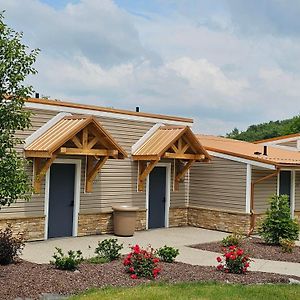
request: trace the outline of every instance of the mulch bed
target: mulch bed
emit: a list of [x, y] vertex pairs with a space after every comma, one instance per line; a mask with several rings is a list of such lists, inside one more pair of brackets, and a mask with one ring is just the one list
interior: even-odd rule
[[[121, 260], [111, 262], [99, 265], [88, 264], [84, 263], [80, 265], [79, 270], [75, 272], [57, 270], [52, 266], [48, 264], [38, 264], [22, 261], [6, 266], [0, 266], [0, 298], [5, 300], [14, 299], [18, 297], [25, 298], [39, 299], [39, 295], [44, 293], [61, 294], [68, 295], [78, 293], [92, 287], [119, 286], [126, 287], [152, 282], [152, 281], [144, 279], [133, 280], [124, 270]], [[195, 266], [177, 262], [172, 264], [164, 263], [159, 264], [162, 270], [156, 281], [174, 283], [200, 281], [214, 281], [226, 283], [254, 284], [263, 283], [288, 283], [291, 277], [300, 281], [300, 278], [293, 276], [287, 276], [269, 273], [257, 272], [249, 272], [245, 275], [228, 274], [218, 271], [213, 267]]]
[[[246, 238], [242, 243], [240, 247], [252, 258], [264, 259], [278, 261], [282, 261], [300, 263], [300, 248], [298, 245], [294, 248], [292, 253], [286, 253], [282, 252], [281, 247], [272, 245], [265, 244], [260, 238]], [[190, 247], [198, 249], [216, 252], [222, 252], [222, 246], [221, 242], [210, 242], [212, 243], [207, 243], [192, 245]]]

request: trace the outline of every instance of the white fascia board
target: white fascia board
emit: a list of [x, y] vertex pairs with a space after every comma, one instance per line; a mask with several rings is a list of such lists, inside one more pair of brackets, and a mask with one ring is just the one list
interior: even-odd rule
[[245, 211], [246, 213], [250, 213], [251, 205], [251, 191], [252, 185], [251, 187], [252, 179], [252, 165], [248, 164], [247, 163], [246, 174], [246, 196]]
[[70, 116], [71, 115], [70, 113], [62, 112], [60, 113], [59, 113], [42, 126], [33, 133], [28, 137], [25, 140], [25, 147], [29, 145], [35, 140], [43, 134], [50, 128], [66, 116]]
[[290, 151], [298, 152], [300, 150], [294, 147], [287, 146], [274, 144], [270, 145], [272, 144], [268, 144], [268, 145], [265, 146], [269, 146], [271, 147], [280, 149]]
[[230, 160], [242, 163], [249, 164], [253, 166], [255, 166], [268, 169], [275, 170], [276, 168], [274, 165], [263, 163], [248, 159], [246, 159], [230, 155], [212, 151], [208, 151], [209, 154], [213, 156]]
[[26, 108], [39, 109], [53, 111], [59, 111], [71, 113], [75, 114], [79, 114], [92, 115], [102, 117], [107, 117], [117, 119], [129, 120], [136, 121], [145, 122], [158, 123], [156, 122], [172, 125], [176, 125], [191, 126], [194, 124], [192, 123], [172, 120], [168, 120], [156, 118], [130, 115], [114, 113], [110, 112], [99, 111], [90, 109], [83, 109], [64, 106], [58, 106], [45, 104], [26, 102], [25, 105]]
[[268, 143], [268, 141], [260, 143], [260, 144], [267, 145], [277, 145], [279, 143], [283, 143], [292, 141], [296, 141], [300, 140], [300, 136], [295, 136], [297, 137], [292, 137], [280, 139], [273, 141], [269, 141]]
[[146, 140], [147, 140], [163, 125], [160, 123], [158, 123], [156, 124], [146, 132], [144, 136], [143, 136], [132, 146], [131, 151], [132, 155], [138, 148], [139, 150], [140, 146], [144, 144]]

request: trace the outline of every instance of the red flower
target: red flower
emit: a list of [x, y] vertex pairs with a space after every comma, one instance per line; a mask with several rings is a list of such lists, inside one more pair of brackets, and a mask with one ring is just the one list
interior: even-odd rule
[[249, 263], [248, 261], [244, 266], [247, 268], [248, 268], [250, 264]]
[[236, 249], [236, 246], [232, 245], [233, 246], [229, 246], [229, 250], [233, 250]]
[[155, 264], [159, 262], [160, 261], [159, 258], [155, 258], [151, 261], [153, 261], [154, 264], [155, 262]]
[[221, 262], [222, 261], [221, 257], [218, 257], [216, 258], [218, 262]]
[[238, 249], [236, 253], [237, 253], [238, 256], [242, 256], [244, 252], [242, 249]]
[[232, 260], [235, 260], [236, 259], [236, 255], [232, 254], [229, 258]]
[[133, 279], [137, 279], [138, 278], [136, 274], [132, 274], [130, 277]]
[[130, 260], [126, 258], [123, 263], [126, 267], [127, 266], [131, 264]]
[[221, 270], [225, 267], [221, 264], [219, 264], [217, 267], [218, 270]]
[[229, 252], [225, 254], [226, 259], [229, 259], [232, 254], [233, 253]]
[[139, 254], [141, 250], [140, 249], [139, 245], [136, 245], [133, 247], [132, 248], [135, 254]]
[[130, 272], [134, 273], [134, 267], [130, 267], [129, 270]]

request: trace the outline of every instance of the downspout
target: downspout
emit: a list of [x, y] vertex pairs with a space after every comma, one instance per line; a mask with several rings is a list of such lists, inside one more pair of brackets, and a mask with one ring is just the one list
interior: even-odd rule
[[250, 226], [249, 230], [248, 235], [249, 236], [253, 233], [255, 225], [255, 220], [256, 218], [254, 210], [254, 191], [255, 185], [259, 183], [275, 176], [277, 176], [280, 171], [280, 167], [279, 169], [278, 166], [276, 172], [273, 173], [259, 179], [251, 182], [251, 188], [250, 207]]

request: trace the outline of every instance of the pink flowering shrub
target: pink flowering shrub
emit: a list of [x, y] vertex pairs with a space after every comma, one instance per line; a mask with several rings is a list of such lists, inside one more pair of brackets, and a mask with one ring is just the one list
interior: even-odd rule
[[154, 249], [150, 247], [146, 249], [141, 248], [139, 245], [131, 246], [131, 251], [125, 258], [123, 262], [126, 272], [130, 273], [131, 279], [136, 279], [142, 277], [150, 279], [155, 279], [158, 275], [161, 269], [158, 267], [159, 259], [155, 255]]
[[231, 246], [227, 248], [223, 248], [223, 258], [217, 256], [217, 260], [219, 264], [217, 267], [218, 270], [223, 271], [227, 273], [244, 274], [248, 269], [249, 268], [251, 259], [246, 254], [245, 256], [244, 251], [236, 246]]

